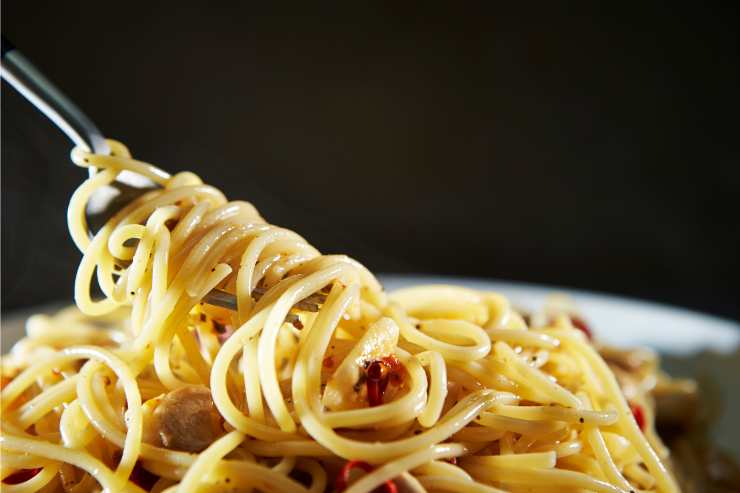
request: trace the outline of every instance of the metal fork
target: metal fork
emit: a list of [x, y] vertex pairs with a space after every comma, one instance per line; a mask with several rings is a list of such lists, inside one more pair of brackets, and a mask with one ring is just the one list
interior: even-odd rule
[[[2, 35], [2, 60], [0, 64], [0, 75], [40, 111], [46, 116], [75, 144], [97, 154], [110, 155], [110, 150], [101, 131], [78, 107], [49, 80], [18, 50]], [[143, 194], [160, 187], [147, 177], [125, 170], [119, 174], [115, 182], [95, 192], [88, 203], [86, 210], [86, 220], [91, 234], [99, 229], [121, 208]], [[204, 302], [232, 310], [238, 309], [235, 295], [215, 288], [206, 295]], [[318, 311], [318, 303], [323, 303], [325, 298], [297, 303], [296, 308], [306, 311]], [[258, 299], [265, 293], [255, 290], [252, 296]], [[91, 176], [98, 172], [92, 166], [89, 171]]]

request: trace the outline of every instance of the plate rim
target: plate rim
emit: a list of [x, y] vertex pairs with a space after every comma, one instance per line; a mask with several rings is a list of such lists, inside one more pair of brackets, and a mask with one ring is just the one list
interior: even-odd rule
[[463, 285], [471, 282], [477, 284], [496, 284], [505, 285], [524, 290], [546, 290], [550, 292], [567, 292], [575, 296], [582, 296], [595, 297], [634, 304], [657, 309], [671, 311], [693, 316], [709, 319], [721, 324], [736, 325], [740, 330], [740, 321], [703, 311], [666, 302], [647, 299], [604, 291], [573, 287], [565, 285], [545, 283], [538, 283], [497, 278], [490, 278], [471, 276], [461, 276], [445, 274], [428, 274], [382, 272], [375, 274], [385, 289], [383, 279], [408, 277], [415, 279], [427, 279], [435, 282], [428, 282], [428, 284], [438, 284], [440, 280], [448, 280], [451, 285]]

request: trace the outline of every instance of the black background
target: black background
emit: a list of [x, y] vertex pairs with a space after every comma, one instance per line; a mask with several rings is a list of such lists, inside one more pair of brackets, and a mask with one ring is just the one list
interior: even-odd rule
[[[606, 7], [597, 2], [558, 8], [524, 4], [519, 12], [455, 1], [444, 8], [394, 5], [302, 7], [267, 13], [262, 3], [199, 2], [192, 7], [179, 3], [4, 0], [2, 31], [85, 110], [109, 136], [125, 142], [136, 156], [171, 170], [191, 169], [233, 197], [253, 201], [269, 221], [298, 230], [324, 252], [347, 252], [375, 271], [455, 274], [564, 285], [645, 297], [740, 319], [738, 197], [740, 181], [737, 14], [733, 10], [692, 2], [683, 10], [673, 2], [664, 6]], [[2, 86], [2, 310], [71, 296], [71, 280], [79, 257], [67, 235], [64, 212], [68, 198], [85, 173], [68, 162], [70, 143], [6, 84]]]

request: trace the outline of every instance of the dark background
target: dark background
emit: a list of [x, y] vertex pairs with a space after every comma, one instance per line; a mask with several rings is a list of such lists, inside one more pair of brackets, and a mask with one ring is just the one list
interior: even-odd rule
[[[453, 274], [563, 285], [638, 296], [740, 318], [738, 196], [740, 173], [737, 12], [694, 2], [682, 10], [674, 3], [661, 7], [549, 7], [526, 5], [518, 13], [456, 1], [443, 9], [381, 5], [263, 12], [265, 5], [230, 2], [199, 2], [195, 8], [181, 4], [4, 0], [1, 30], [111, 136], [127, 143], [135, 156], [171, 170], [191, 169], [233, 197], [253, 201], [269, 221], [298, 230], [324, 252], [347, 252], [375, 271]], [[2, 88], [2, 310], [71, 296], [71, 281], [79, 257], [67, 235], [64, 213], [69, 196], [85, 174], [68, 162], [70, 143], [5, 83]]]

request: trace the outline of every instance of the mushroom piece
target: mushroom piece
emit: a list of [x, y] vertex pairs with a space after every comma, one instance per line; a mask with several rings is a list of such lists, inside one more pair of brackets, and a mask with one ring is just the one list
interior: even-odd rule
[[699, 398], [697, 384], [692, 380], [671, 378], [662, 374], [658, 378], [657, 383], [652, 393], [655, 403], [657, 424], [663, 428], [672, 428], [676, 430], [686, 430], [696, 423], [699, 413]]
[[216, 408], [211, 396], [210, 390], [206, 386], [189, 385], [170, 392], [163, 397], [153, 414], [155, 429], [163, 446], [170, 449], [188, 452], [200, 452], [206, 448], [225, 432], [222, 425], [223, 420]]
[[657, 366], [657, 356], [652, 350], [645, 348], [635, 348], [625, 349], [606, 346], [599, 347], [599, 353], [610, 366], [616, 366], [628, 372], [634, 372]]

